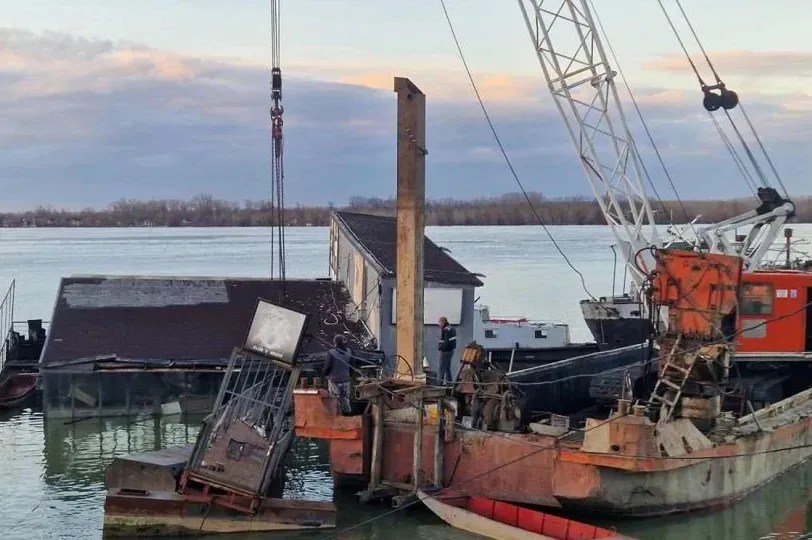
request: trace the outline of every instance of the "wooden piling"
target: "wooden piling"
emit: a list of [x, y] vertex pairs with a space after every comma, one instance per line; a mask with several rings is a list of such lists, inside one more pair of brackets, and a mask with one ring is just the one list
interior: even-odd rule
[[414, 437], [413, 474], [414, 492], [423, 487], [423, 479], [422, 468], [423, 462], [422, 458], [423, 454], [423, 431], [424, 409], [424, 400], [421, 396], [417, 404], [417, 419]]
[[434, 455], [434, 482], [436, 488], [443, 488], [444, 464], [445, 421], [444, 398], [437, 399], [437, 428], [435, 436]]
[[396, 216], [397, 228], [396, 288], [396, 330], [397, 378], [423, 380], [423, 340], [424, 318], [423, 312], [424, 280], [425, 174], [425, 96], [408, 78], [394, 77], [394, 89], [398, 96], [397, 107], [397, 200]]
[[374, 411], [374, 430], [372, 456], [369, 487], [369, 492], [377, 489], [380, 485], [383, 457], [384, 418], [385, 404], [383, 395], [379, 395], [376, 400]]

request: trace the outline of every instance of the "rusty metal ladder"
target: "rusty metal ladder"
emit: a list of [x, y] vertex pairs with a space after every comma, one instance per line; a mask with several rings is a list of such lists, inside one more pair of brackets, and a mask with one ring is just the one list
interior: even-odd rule
[[685, 385], [690, 377], [693, 366], [693, 362], [687, 367], [672, 362], [678, 353], [675, 354], [680, 341], [679, 337], [661, 369], [661, 373], [649, 399], [649, 406], [660, 405], [660, 415], [658, 423], [665, 423], [670, 419], [678, 403]]

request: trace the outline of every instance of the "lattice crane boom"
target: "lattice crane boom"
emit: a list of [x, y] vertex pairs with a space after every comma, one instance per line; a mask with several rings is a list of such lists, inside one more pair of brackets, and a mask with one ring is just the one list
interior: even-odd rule
[[593, 192], [618, 244], [624, 252], [626, 263], [633, 282], [640, 287], [654, 264], [647, 250], [637, 258], [638, 253], [651, 245], [660, 246], [660, 241], [652, 208], [643, 183], [645, 171], [626, 120], [614, 80], [617, 74], [610, 66], [594, 20], [586, 0], [519, 0], [519, 4], [550, 92], [575, 147]]

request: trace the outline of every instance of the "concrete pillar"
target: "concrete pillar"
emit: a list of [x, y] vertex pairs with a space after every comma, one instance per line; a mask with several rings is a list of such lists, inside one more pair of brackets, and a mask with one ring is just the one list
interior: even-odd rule
[[407, 379], [424, 379], [422, 362], [423, 350], [423, 292], [425, 203], [425, 96], [408, 78], [394, 77], [394, 90], [398, 95], [397, 124], [397, 254], [396, 281], [397, 290], [396, 325], [397, 377]]

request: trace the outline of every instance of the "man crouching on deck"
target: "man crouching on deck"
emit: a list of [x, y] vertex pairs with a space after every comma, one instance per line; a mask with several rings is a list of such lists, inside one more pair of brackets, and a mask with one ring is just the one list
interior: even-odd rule
[[440, 385], [453, 384], [454, 380], [451, 374], [451, 362], [456, 346], [456, 330], [450, 326], [446, 317], [440, 317], [438, 324], [441, 330], [440, 339], [438, 345], [438, 350], [440, 351], [439, 370]]
[[342, 414], [347, 415], [351, 414], [350, 391], [350, 363], [352, 356], [352, 352], [346, 344], [344, 337], [341, 335], [335, 335], [333, 342], [335, 347], [328, 351], [322, 369], [322, 376], [328, 378], [328, 388], [330, 395], [334, 397], [338, 400]]

